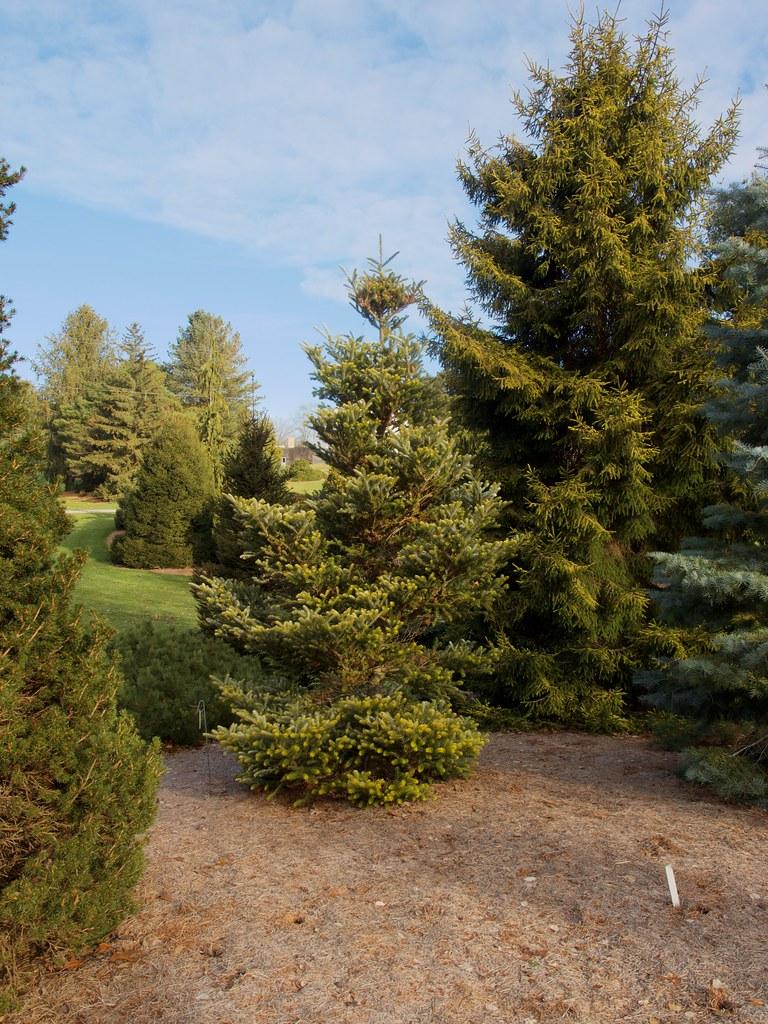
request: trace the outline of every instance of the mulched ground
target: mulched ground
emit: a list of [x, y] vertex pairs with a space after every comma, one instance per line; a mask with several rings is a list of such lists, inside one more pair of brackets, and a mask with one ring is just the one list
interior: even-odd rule
[[[8, 1024], [171, 1024], [505, 1024], [643, 1022], [768, 1022], [768, 816], [762, 812], [725, 806], [673, 777], [674, 756], [653, 749], [644, 739], [555, 734], [494, 735], [472, 780], [439, 786], [437, 800], [394, 810], [361, 811], [327, 801], [309, 810], [257, 796], [233, 782], [234, 764], [216, 747], [170, 755], [148, 851], [149, 868], [139, 894], [143, 906], [96, 955], [43, 974], [24, 1008]], [[663, 874], [666, 863], [673, 864], [684, 907], [673, 911]]]

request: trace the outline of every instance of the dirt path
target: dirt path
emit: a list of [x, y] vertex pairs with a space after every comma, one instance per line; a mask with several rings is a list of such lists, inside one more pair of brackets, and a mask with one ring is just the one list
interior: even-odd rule
[[[170, 756], [141, 895], [144, 906], [99, 954], [46, 977], [14, 1024], [150, 1024], [478, 1024], [576, 1021], [586, 1023], [768, 1022], [768, 878], [766, 874], [768, 815], [713, 802], [668, 774], [674, 759], [639, 739], [536, 734], [494, 737], [473, 780], [440, 786], [438, 800], [391, 811], [360, 811], [327, 802], [309, 811], [266, 801], [232, 782], [233, 764], [212, 747], [209, 779], [206, 750]], [[663, 875], [664, 863], [674, 864], [684, 911], [672, 910]]]

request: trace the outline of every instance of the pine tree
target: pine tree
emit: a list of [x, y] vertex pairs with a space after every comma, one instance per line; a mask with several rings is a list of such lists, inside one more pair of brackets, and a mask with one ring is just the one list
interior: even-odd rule
[[318, 439], [316, 450], [332, 468], [321, 494], [300, 506], [239, 499], [232, 502], [242, 527], [241, 542], [251, 574], [248, 582], [207, 579], [195, 588], [203, 623], [248, 653], [257, 654], [273, 673], [327, 702], [346, 694], [368, 694], [403, 690], [410, 698], [427, 699], [454, 692], [462, 673], [486, 668], [493, 659], [491, 652], [462, 642], [462, 623], [478, 606], [491, 607], [504, 586], [496, 573], [506, 546], [485, 536], [500, 511], [494, 488], [481, 481], [451, 438], [438, 385], [423, 370], [420, 343], [401, 331], [404, 311], [418, 292], [379, 260], [373, 261], [367, 274], [350, 279], [353, 303], [379, 332], [375, 342], [358, 337], [328, 337], [322, 346], [308, 347], [321, 406], [311, 420]]
[[126, 494], [132, 487], [148, 443], [167, 414], [178, 408], [178, 403], [168, 391], [162, 369], [152, 360], [138, 324], [133, 323], [128, 329], [119, 347], [122, 358], [116, 368], [88, 394], [89, 409], [78, 422], [79, 429], [62, 438], [71, 474], [83, 490], [95, 491], [101, 498], [114, 499]]
[[225, 459], [223, 470], [222, 497], [218, 499], [214, 519], [214, 538], [218, 575], [241, 576], [245, 571], [241, 558], [243, 551], [238, 538], [239, 530], [231, 497], [262, 499], [272, 504], [289, 504], [293, 497], [287, 485], [291, 473], [282, 467], [272, 424], [266, 416], [253, 414], [242, 426], [235, 446]]
[[126, 532], [112, 546], [113, 559], [133, 568], [185, 567], [210, 558], [210, 516], [214, 490], [212, 466], [208, 454], [197, 436], [194, 425], [187, 415], [178, 413], [166, 418], [149, 445], [137, 475], [135, 487], [120, 503], [119, 518]]
[[706, 275], [693, 268], [699, 207], [710, 179], [728, 155], [737, 131], [733, 108], [702, 138], [693, 116], [698, 87], [686, 92], [678, 84], [664, 30], [665, 15], [653, 21], [633, 52], [614, 17], [603, 13], [592, 27], [578, 17], [572, 26], [570, 59], [563, 75], [547, 67], [531, 66], [532, 90], [514, 101], [532, 144], [505, 136], [493, 153], [471, 141], [468, 164], [460, 164], [460, 179], [481, 217], [477, 234], [457, 222], [450, 239], [482, 314], [453, 317], [427, 306], [448, 386], [468, 427], [475, 431], [484, 470], [500, 483], [508, 505], [507, 528], [515, 543], [508, 606], [500, 622], [508, 634], [509, 653], [500, 671], [495, 699], [523, 705], [532, 715], [605, 726], [621, 711], [622, 695], [645, 646], [647, 568], [643, 552], [662, 538], [678, 538], [712, 486], [717, 445], [714, 431], [698, 409], [714, 388], [715, 370], [701, 338]]
[[[80, 562], [57, 555], [57, 545], [67, 529], [66, 516], [53, 488], [43, 481], [44, 438], [29, 416], [27, 389], [14, 373], [15, 358], [0, 336], [0, 1013], [10, 1006], [30, 954], [53, 948], [81, 949], [94, 944], [117, 925], [131, 907], [131, 890], [142, 868], [142, 834], [153, 817], [160, 756], [139, 739], [128, 716], [116, 712], [117, 674], [112, 656], [106, 652], [107, 633], [98, 625], [88, 631], [70, 601]], [[19, 178], [0, 160], [0, 197]], [[0, 205], [0, 239], [6, 236], [12, 204]], [[2, 327], [6, 329], [10, 315], [6, 304]]]
[[[17, 171], [12, 171], [9, 164], [4, 158], [0, 158], [0, 199], [4, 199], [6, 191], [20, 182], [24, 175], [25, 168], [21, 168]], [[6, 240], [9, 226], [12, 222], [11, 219], [16, 208], [14, 202], [0, 202], [0, 241]], [[9, 299], [5, 295], [0, 295], [0, 336], [7, 330], [14, 311]]]
[[241, 346], [240, 335], [220, 317], [198, 310], [189, 316], [187, 326], [181, 330], [170, 352], [168, 371], [170, 388], [180, 399], [184, 407], [194, 411], [200, 437], [212, 460], [217, 487], [221, 482], [224, 458], [253, 401], [253, 394], [257, 386], [245, 368], [246, 362]]
[[768, 802], [768, 488], [768, 178], [758, 176], [716, 194], [712, 227], [713, 261], [721, 276], [711, 334], [720, 343], [721, 361], [729, 375], [707, 408], [726, 445], [722, 458], [730, 473], [725, 500], [704, 510], [705, 535], [687, 539], [680, 553], [654, 553], [659, 569], [658, 603], [666, 621], [680, 628], [678, 657], [643, 675], [651, 704], [687, 719], [687, 725], [675, 725], [676, 742], [707, 743], [707, 748], [689, 751], [685, 773], [693, 780], [711, 784], [727, 797]]
[[141, 363], [156, 360], [156, 355], [151, 345], [147, 343], [142, 327], [138, 322], [134, 321], [129, 324], [124, 333], [118, 347], [121, 359], [130, 363]]

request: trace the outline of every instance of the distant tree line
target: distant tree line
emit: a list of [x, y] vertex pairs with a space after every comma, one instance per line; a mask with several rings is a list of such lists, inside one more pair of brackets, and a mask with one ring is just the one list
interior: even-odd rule
[[221, 318], [200, 310], [191, 314], [171, 348], [167, 363], [161, 366], [145, 340], [139, 323], [132, 323], [118, 341], [107, 322], [85, 304], [67, 316], [59, 332], [49, 336], [39, 348], [33, 366], [42, 382], [40, 391], [49, 433], [49, 462], [51, 474], [61, 477], [69, 488], [95, 493], [99, 497], [113, 499], [128, 493], [135, 479], [146, 445], [168, 414], [181, 411], [190, 417], [210, 459], [215, 479], [220, 480], [224, 457], [238, 430], [255, 405], [257, 385], [247, 370], [239, 334]]

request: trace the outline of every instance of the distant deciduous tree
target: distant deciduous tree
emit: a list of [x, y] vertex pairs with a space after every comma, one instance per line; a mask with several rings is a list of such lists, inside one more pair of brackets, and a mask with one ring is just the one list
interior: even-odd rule
[[43, 378], [42, 394], [51, 405], [59, 409], [78, 398], [94, 383], [99, 380], [115, 365], [116, 356], [114, 336], [106, 319], [102, 318], [88, 305], [83, 304], [67, 316], [59, 332], [51, 335], [38, 347], [36, 359], [33, 364], [36, 373]]

